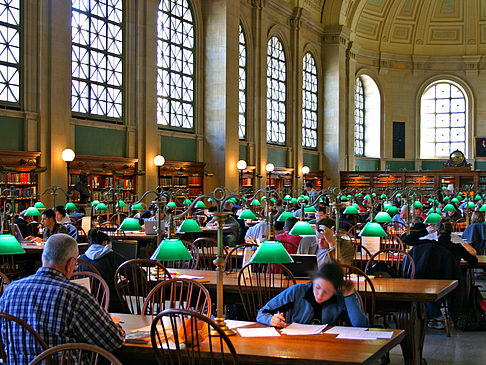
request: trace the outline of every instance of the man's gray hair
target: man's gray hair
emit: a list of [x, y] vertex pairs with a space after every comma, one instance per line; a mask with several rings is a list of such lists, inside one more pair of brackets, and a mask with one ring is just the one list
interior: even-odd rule
[[63, 265], [72, 257], [78, 257], [79, 253], [78, 246], [76, 240], [72, 237], [66, 234], [59, 233], [61, 234], [55, 234], [48, 238], [43, 250], [42, 257], [42, 261], [47, 263], [59, 265]]

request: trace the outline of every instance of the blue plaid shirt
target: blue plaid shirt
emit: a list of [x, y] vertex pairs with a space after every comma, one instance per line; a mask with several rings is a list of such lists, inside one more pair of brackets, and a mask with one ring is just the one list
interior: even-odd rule
[[[41, 267], [34, 275], [15, 281], [8, 285], [4, 293], [0, 298], [0, 311], [17, 317], [28, 323], [44, 340], [49, 347], [67, 343], [87, 343], [97, 345], [111, 352], [123, 345], [125, 334], [123, 329], [112, 321], [110, 315], [101, 307], [93, 296], [84, 288], [68, 280], [64, 274], [52, 268]], [[27, 353], [17, 354], [17, 363], [29, 363], [38, 353], [32, 337], [27, 335]], [[13, 339], [16, 349], [22, 351], [22, 332], [18, 326], [13, 326]], [[2, 337], [6, 335], [2, 320], [2, 328], [0, 328]]]

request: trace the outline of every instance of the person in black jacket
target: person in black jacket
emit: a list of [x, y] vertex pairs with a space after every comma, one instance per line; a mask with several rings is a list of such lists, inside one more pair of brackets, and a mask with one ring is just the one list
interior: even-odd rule
[[[110, 238], [107, 234], [98, 230], [93, 228], [88, 233], [88, 240], [90, 245], [87, 251], [78, 257], [93, 265], [99, 272], [108, 285], [110, 292], [110, 299], [109, 312], [122, 312], [122, 308], [115, 288], [114, 281], [115, 272], [122, 263], [126, 261], [126, 258], [113, 251]], [[80, 265], [82, 271], [90, 271], [82, 262]]]

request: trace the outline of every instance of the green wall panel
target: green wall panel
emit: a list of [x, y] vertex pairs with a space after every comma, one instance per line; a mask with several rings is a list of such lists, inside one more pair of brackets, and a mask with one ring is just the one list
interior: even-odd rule
[[355, 167], [357, 171], [376, 171], [380, 169], [380, 160], [368, 159], [360, 159], [356, 158], [355, 161]]
[[303, 155], [303, 164], [304, 166], [308, 166], [310, 169], [311, 170], [319, 170], [319, 156], [315, 154], [305, 153]]
[[0, 134], [0, 150], [16, 150], [20, 151], [24, 150], [24, 118], [4, 117], [0, 117], [0, 130], [2, 131]]
[[161, 136], [161, 152], [164, 157], [168, 160], [179, 161], [196, 162], [196, 139], [174, 137], [166, 136]]
[[385, 165], [387, 170], [394, 171], [400, 171], [404, 169], [408, 171], [414, 171], [415, 169], [415, 162], [413, 161], [386, 161]]
[[486, 161], [476, 161], [475, 164], [475, 169], [478, 170], [478, 169], [484, 171], [486, 171]]
[[443, 164], [447, 161], [445, 160], [433, 160], [429, 161], [422, 161], [422, 170], [442, 170], [443, 166]]
[[241, 145], [240, 143], [239, 148], [239, 159], [242, 160], [248, 161], [248, 146], [246, 145]]
[[284, 150], [280, 150], [269, 148], [267, 150], [267, 161], [268, 163], [272, 163], [276, 166], [281, 167], [287, 167], [287, 152]]
[[121, 157], [126, 157], [126, 131], [103, 128], [83, 126], [75, 126], [75, 150], [76, 154], [85, 155], [108, 156]]

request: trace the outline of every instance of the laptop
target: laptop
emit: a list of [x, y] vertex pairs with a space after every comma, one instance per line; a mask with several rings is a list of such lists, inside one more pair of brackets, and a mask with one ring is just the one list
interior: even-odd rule
[[157, 235], [157, 221], [145, 221], [144, 224], [144, 230], [146, 235]]
[[19, 243], [21, 243], [25, 240], [24, 239], [17, 224], [14, 224], [14, 235], [16, 239], [17, 239]]
[[311, 273], [317, 269], [317, 259], [316, 255], [306, 254], [291, 254], [291, 256], [294, 261], [293, 263], [284, 264], [292, 273], [296, 279], [309, 279]]

